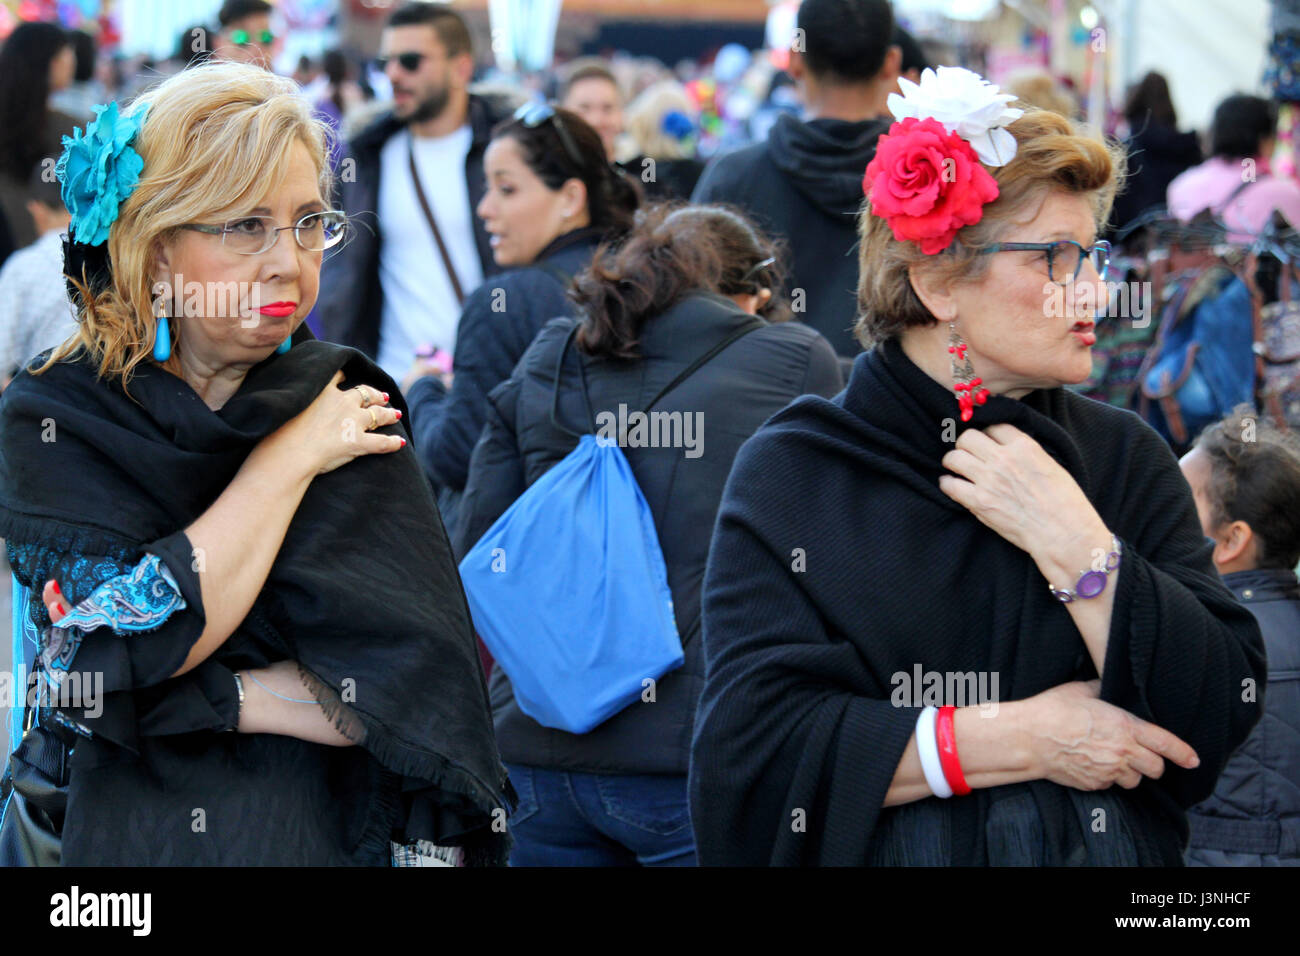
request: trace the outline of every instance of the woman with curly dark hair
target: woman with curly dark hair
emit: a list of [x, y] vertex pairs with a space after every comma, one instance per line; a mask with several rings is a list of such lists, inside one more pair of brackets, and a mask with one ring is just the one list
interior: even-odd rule
[[[527, 704], [500, 663], [492, 672], [490, 690], [498, 742], [521, 800], [511, 820], [514, 865], [694, 865], [695, 847], [687, 804], [686, 776], [693, 721], [704, 674], [699, 603], [711, 528], [732, 461], [742, 442], [768, 417], [805, 392], [828, 397], [840, 389], [839, 363], [829, 343], [804, 323], [779, 321], [790, 313], [772, 294], [781, 287], [776, 248], [740, 214], [723, 206], [652, 207], [618, 248], [605, 247], [575, 282], [581, 318], [558, 318], [543, 329], [509, 380], [489, 396], [488, 423], [471, 462], [456, 550], [463, 557], [512, 503], [570, 453], [594, 424], [619, 444], [648, 506], [663, 557], [685, 663], [658, 678], [653, 691], [582, 734], [543, 725], [524, 710]], [[529, 541], [539, 554], [554, 554], [554, 541]], [[572, 633], [572, 648], [584, 648], [592, 635]], [[516, 587], [507, 575], [497, 575], [502, 588]], [[595, 581], [606, 571], [597, 564], [589, 570]]]

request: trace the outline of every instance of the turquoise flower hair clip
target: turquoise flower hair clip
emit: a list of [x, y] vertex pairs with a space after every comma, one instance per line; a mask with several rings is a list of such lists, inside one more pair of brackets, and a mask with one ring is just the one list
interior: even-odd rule
[[56, 174], [62, 185], [61, 196], [71, 215], [70, 237], [76, 242], [99, 247], [107, 241], [110, 227], [117, 218], [121, 204], [130, 196], [137, 184], [143, 168], [143, 160], [130, 145], [143, 125], [149, 104], [143, 103], [129, 115], [122, 116], [116, 101], [94, 107], [95, 118], [86, 125], [85, 132], [75, 128], [71, 137], [65, 135], [62, 139], [64, 150], [56, 166]]

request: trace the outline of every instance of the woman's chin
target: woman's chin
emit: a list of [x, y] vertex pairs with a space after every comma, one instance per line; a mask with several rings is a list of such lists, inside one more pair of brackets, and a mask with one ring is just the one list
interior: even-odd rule
[[1078, 385], [1087, 380], [1092, 375], [1093, 369], [1092, 350], [1090, 347], [1082, 350], [1081, 357], [1072, 362], [1069, 368], [1069, 376], [1063, 380], [1062, 385]]

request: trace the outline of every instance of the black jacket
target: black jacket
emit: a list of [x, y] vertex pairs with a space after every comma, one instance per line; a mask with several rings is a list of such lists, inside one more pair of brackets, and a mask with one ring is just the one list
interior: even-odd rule
[[[377, 219], [381, 169], [380, 154], [385, 143], [405, 125], [386, 112], [352, 139], [340, 169], [341, 207], [355, 222], [353, 234], [337, 252], [327, 257], [322, 270], [320, 299], [316, 311], [323, 339], [359, 349], [373, 359], [378, 351], [383, 295], [379, 272], [382, 231]], [[499, 103], [476, 95], [469, 95], [468, 119], [472, 132], [472, 143], [466, 157], [465, 172], [472, 220], [484, 278], [500, 270], [495, 265], [485, 227], [474, 211], [485, 191], [483, 155], [490, 140], [492, 128], [503, 116]]]
[[602, 232], [597, 229], [579, 229], [557, 238], [540, 254], [535, 265], [506, 271], [481, 284], [467, 299], [458, 327], [453, 386], [449, 393], [436, 376], [426, 376], [414, 382], [407, 394], [415, 450], [427, 474], [439, 488], [460, 491], [465, 485], [470, 459], [486, 418], [488, 392], [507, 379], [545, 322], [556, 317], [574, 314], [575, 305], [566, 295], [569, 279], [589, 264]]
[[[841, 388], [840, 366], [829, 344], [808, 327], [789, 323], [763, 326], [732, 343], [661, 400], [654, 410], [703, 414], [703, 453], [688, 459], [683, 449], [626, 447], [626, 457], [653, 516], [663, 554], [686, 662], [659, 680], [654, 703], [635, 703], [585, 736], [542, 727], [518, 709], [509, 679], [498, 666], [491, 675], [490, 691], [499, 746], [505, 761], [548, 768], [607, 773], [686, 773], [696, 704], [704, 677], [699, 622], [700, 591], [714, 518], [731, 463], [740, 445], [762, 422], [802, 393], [830, 396]], [[558, 354], [575, 319], [560, 319], [547, 325], [527, 352], [514, 375], [491, 394], [488, 425], [474, 453], [454, 547], [461, 558], [514, 500], [576, 446], [576, 439], [550, 424], [550, 411]], [[639, 410], [680, 372], [751, 317], [722, 296], [698, 292], [646, 325], [641, 342], [641, 359], [631, 363], [583, 357], [593, 411]], [[559, 403], [562, 424], [579, 431], [587, 419], [578, 384], [576, 347], [570, 346]]]
[[780, 116], [766, 141], [717, 158], [706, 168], [691, 197], [694, 203], [732, 203], [752, 215], [763, 229], [789, 243], [787, 287], [797, 318], [821, 332], [841, 356], [852, 357], [862, 349], [851, 333], [857, 317], [858, 256], [858, 214], [864, 198], [862, 183], [866, 167], [874, 156], [877, 138], [890, 127], [890, 118], [860, 122], [820, 119], [805, 123], [788, 114]]
[[1260, 623], [1268, 660], [1267, 699], [1262, 719], [1225, 767], [1211, 798], [1189, 810], [1190, 842], [1187, 858], [1189, 865], [1216, 866], [1300, 866], [1300, 583], [1290, 570], [1252, 570], [1225, 575], [1224, 582]]

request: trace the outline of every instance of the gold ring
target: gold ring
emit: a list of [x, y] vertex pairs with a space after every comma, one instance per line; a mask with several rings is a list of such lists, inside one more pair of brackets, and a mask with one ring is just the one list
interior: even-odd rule
[[360, 385], [356, 388], [361, 394], [361, 408], [367, 408], [371, 404], [370, 397], [370, 393], [368, 387], [364, 385]]
[[368, 408], [371, 418], [370, 426], [368, 430], [372, 430], [377, 427], [378, 423], [376, 413], [373, 408]]

